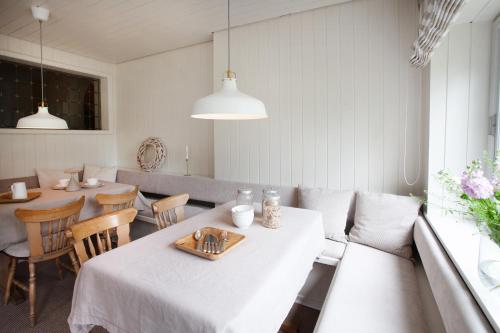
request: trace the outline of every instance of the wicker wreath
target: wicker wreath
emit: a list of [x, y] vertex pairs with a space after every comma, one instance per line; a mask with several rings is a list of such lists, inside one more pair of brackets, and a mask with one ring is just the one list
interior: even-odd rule
[[[161, 167], [165, 160], [167, 155], [167, 150], [165, 144], [157, 137], [150, 137], [143, 141], [138, 150], [137, 155], [137, 161], [140, 167], [144, 170], [149, 172], [157, 169]], [[154, 158], [149, 161], [145, 161], [146, 152], [149, 147], [153, 147], [155, 152]]]

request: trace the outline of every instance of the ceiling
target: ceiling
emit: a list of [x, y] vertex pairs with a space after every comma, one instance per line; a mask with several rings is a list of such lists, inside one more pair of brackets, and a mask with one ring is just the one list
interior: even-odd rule
[[463, 6], [457, 19], [456, 24], [471, 22], [487, 21], [492, 20], [500, 13], [500, 0], [467, 0]]
[[[0, 34], [38, 43], [39, 39], [39, 29], [38, 24], [31, 15], [30, 5], [40, 4], [51, 10], [49, 21], [43, 25], [44, 45], [57, 49], [111, 63], [119, 63], [157, 53], [211, 40], [211, 33], [225, 28], [227, 23], [226, 12], [227, 0], [7, 0], [0, 0]], [[231, 25], [236, 26], [264, 20], [288, 14], [345, 2], [351, 0], [231, 0]]]

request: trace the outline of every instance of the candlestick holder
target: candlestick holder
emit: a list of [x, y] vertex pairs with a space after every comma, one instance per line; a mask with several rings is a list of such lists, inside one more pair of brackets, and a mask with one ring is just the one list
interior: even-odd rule
[[184, 176], [191, 176], [190, 172], [189, 171], [189, 158], [187, 158], [185, 159], [186, 163], [186, 172]]

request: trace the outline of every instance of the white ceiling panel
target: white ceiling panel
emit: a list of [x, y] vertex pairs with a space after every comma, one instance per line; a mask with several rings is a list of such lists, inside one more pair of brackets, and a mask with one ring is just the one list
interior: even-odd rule
[[471, 22], [486, 21], [493, 20], [500, 12], [500, 0], [467, 0], [460, 11], [460, 15], [457, 19], [455, 23], [456, 24], [466, 23]]
[[[0, 0], [0, 34], [38, 43], [38, 23], [32, 18], [30, 8], [32, 4], [40, 4], [51, 10], [50, 19], [44, 26], [44, 45], [65, 51], [111, 63], [118, 63], [153, 54], [211, 40], [211, 33], [226, 28], [226, 0], [39, 0]], [[298, 12], [345, 2], [351, 0], [231, 0], [231, 26], [238, 26]]]

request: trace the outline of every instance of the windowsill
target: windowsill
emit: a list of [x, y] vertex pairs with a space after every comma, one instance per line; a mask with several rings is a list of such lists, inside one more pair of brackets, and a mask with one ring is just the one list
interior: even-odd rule
[[0, 134], [34, 134], [39, 135], [48, 134], [71, 135], [77, 134], [80, 135], [109, 135], [113, 134], [113, 130], [55, 130], [25, 129], [3, 128], [0, 130]]
[[438, 212], [432, 212], [425, 215], [440, 242], [457, 269], [462, 278], [493, 327], [495, 331], [500, 332], [500, 289], [492, 290], [488, 288], [481, 282], [478, 271], [478, 260], [480, 236], [476, 225], [469, 221], [461, 221], [459, 218], [451, 216], [445, 216]]

